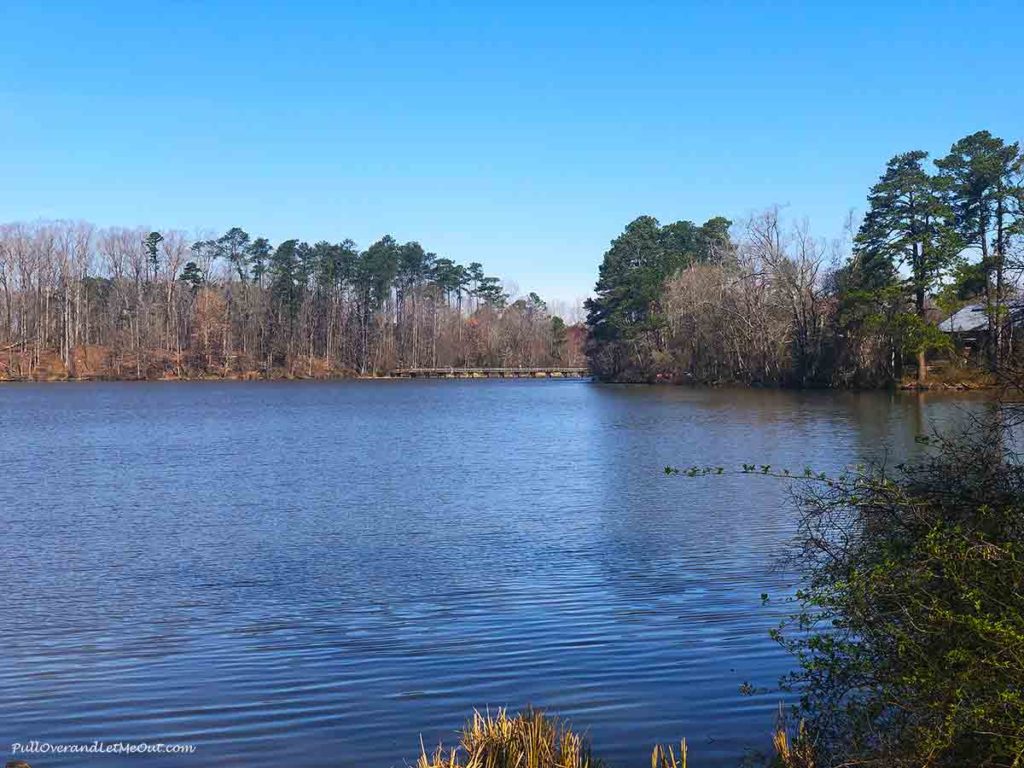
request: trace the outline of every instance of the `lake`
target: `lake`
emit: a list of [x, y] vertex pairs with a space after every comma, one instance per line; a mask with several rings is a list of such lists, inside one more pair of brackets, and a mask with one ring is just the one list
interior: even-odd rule
[[573, 381], [355, 381], [338, 382], [3, 385], [0, 389], [0, 461], [4, 474], [0, 527], [4, 545], [0, 702], [0, 754], [7, 757], [10, 741], [195, 743], [194, 756], [28, 756], [33, 766], [393, 766], [416, 760], [421, 735], [428, 747], [452, 736], [473, 709], [541, 705], [590, 733], [597, 753], [619, 766], [648, 766], [651, 744], [687, 738], [695, 768], [734, 765], [750, 750], [766, 749], [780, 694], [740, 695], [741, 684], [772, 687], [791, 661], [767, 636], [784, 612], [793, 577], [773, 566], [795, 528], [796, 513], [782, 482], [760, 477], [666, 477], [664, 465], [756, 463], [833, 470], [865, 456], [906, 456], [930, 423], [963, 420], [980, 402], [932, 395], [624, 387]]

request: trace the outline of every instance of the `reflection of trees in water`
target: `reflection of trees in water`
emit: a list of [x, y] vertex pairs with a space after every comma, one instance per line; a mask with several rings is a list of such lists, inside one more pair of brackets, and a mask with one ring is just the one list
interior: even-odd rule
[[837, 396], [846, 402], [859, 444], [856, 454], [858, 460], [885, 461], [890, 464], [902, 462], [924, 450], [916, 438], [937, 432], [958, 432], [969, 426], [972, 421], [992, 412], [993, 404], [988, 396], [969, 396], [924, 392], [897, 392], [889, 393], [865, 392], [861, 393], [843, 393]]
[[682, 599], [689, 593], [726, 595], [739, 584], [767, 576], [772, 561], [792, 527], [786, 487], [764, 478], [720, 477], [691, 480], [665, 477], [663, 467], [695, 464], [739, 467], [743, 462], [765, 461], [802, 468], [806, 453], [819, 454], [834, 443], [833, 429], [825, 427], [820, 404], [827, 401], [801, 393], [757, 392], [746, 390], [712, 390], [612, 387], [597, 389], [593, 440], [604, 470], [600, 476], [602, 498], [596, 499], [607, 543], [596, 550], [612, 588], [643, 603]]
[[738, 469], [743, 463], [765, 464], [799, 473], [806, 467], [832, 473], [863, 460], [901, 461], [923, 448], [914, 439], [932, 430], [958, 428], [988, 408], [984, 399], [910, 393], [842, 392], [611, 386], [594, 388], [590, 403], [594, 412], [585, 437], [602, 468], [592, 501], [599, 513], [601, 542], [593, 551], [613, 590], [645, 603], [657, 601], [660, 596], [733, 589], [736, 584], [767, 577], [776, 555], [782, 554], [795, 527], [796, 513], [786, 483], [759, 477], [666, 478], [662, 472], [664, 466], [721, 466]]

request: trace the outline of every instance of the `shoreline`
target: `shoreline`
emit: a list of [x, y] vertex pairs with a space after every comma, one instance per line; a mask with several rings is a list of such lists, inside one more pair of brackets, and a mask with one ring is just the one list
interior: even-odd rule
[[223, 376], [208, 375], [198, 376], [125, 377], [109, 376], [20, 377], [0, 377], [0, 386], [11, 384], [108, 383], [181, 383], [216, 382], [246, 383], [251, 382], [316, 382], [339, 381], [513, 381], [533, 380], [540, 381], [594, 381], [593, 376], [542, 376], [483, 376], [463, 375], [441, 376], [417, 376], [382, 374], [376, 375], [344, 374], [320, 375], [256, 375], [234, 374]]
[[169, 376], [146, 377], [97, 375], [81, 376], [0, 377], [0, 386], [10, 384], [161, 383], [268, 382], [410, 381], [418, 380], [447, 381], [576, 381], [615, 386], [676, 387], [688, 389], [731, 389], [805, 392], [809, 391], [935, 393], [961, 394], [993, 392], [1000, 389], [999, 383], [970, 381], [940, 382], [920, 384], [916, 382], [899, 382], [881, 386], [795, 386], [751, 384], [739, 382], [698, 382], [603, 380], [590, 374], [577, 376], [547, 375], [499, 376], [471, 375], [445, 375], [419, 376], [384, 374], [356, 374], [348, 373], [304, 375], [294, 374], [259, 375], [234, 373], [225, 375]]

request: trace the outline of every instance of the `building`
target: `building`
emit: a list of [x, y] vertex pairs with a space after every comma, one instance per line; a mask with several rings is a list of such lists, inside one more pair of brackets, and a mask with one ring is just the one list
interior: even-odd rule
[[[959, 337], [963, 340], [981, 340], [986, 337], [990, 329], [986, 303], [982, 302], [967, 305], [939, 324], [939, 330]], [[1024, 327], [1024, 301], [1017, 299], [1007, 301], [1006, 306], [1010, 314], [1011, 325], [1015, 328]]]
[[[966, 358], [987, 349], [991, 350], [990, 338], [991, 332], [986, 302], [979, 302], [965, 306], [946, 319], [939, 323], [938, 328], [951, 336], [962, 350]], [[1018, 336], [1016, 329], [1024, 327], [1024, 299], [1011, 299], [1003, 306], [1009, 312], [1009, 324], [1003, 328], [1009, 332], [1002, 338], [1008, 349], [1014, 347]]]

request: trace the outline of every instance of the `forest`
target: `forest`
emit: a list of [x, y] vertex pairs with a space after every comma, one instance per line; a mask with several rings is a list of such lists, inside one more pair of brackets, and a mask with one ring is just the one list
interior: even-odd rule
[[[585, 361], [596, 378], [611, 381], [658, 381], [786, 386], [872, 387], [905, 384], [923, 386], [937, 375], [956, 380], [976, 371], [997, 372], [1015, 355], [1021, 318], [1016, 282], [1024, 266], [1024, 156], [1019, 145], [980, 131], [959, 140], [933, 161], [920, 149], [893, 156], [868, 194], [865, 212], [858, 223], [851, 214], [843, 237], [825, 240], [775, 206], [735, 224], [724, 217], [662, 225], [650, 215], [632, 220], [605, 253], [584, 329], [551, 311], [536, 293], [514, 297], [477, 262], [463, 265], [387, 235], [363, 250], [353, 242], [287, 240], [276, 245], [236, 227], [217, 237], [191, 238], [181, 231], [95, 226], [73, 220], [0, 225], [0, 379], [376, 376], [401, 368], [579, 366]], [[939, 323], [964, 305], [982, 305], [986, 326], [968, 340], [940, 330]]]
[[148, 228], [98, 228], [82, 222], [57, 221], [0, 225], [0, 379], [124, 378], [131, 379], [214, 377], [238, 378], [384, 375], [399, 367], [582, 365], [583, 330], [567, 326], [536, 293], [512, 299], [498, 278], [485, 275], [479, 262], [464, 266], [425, 250], [418, 242], [400, 243], [388, 235], [361, 251], [353, 241], [309, 243], [292, 238], [274, 246], [264, 237], [253, 237], [236, 226], [219, 237], [191, 239], [179, 231], [152, 231]]
[[[980, 131], [956, 141], [947, 154], [930, 162], [925, 151], [911, 151], [893, 156], [868, 194], [866, 211], [858, 225], [851, 217], [844, 237], [829, 241], [813, 235], [806, 224], [787, 223], [780, 208], [771, 208], [735, 226], [720, 216], [700, 226], [685, 220], [662, 226], [654, 217], [642, 216], [631, 222], [604, 255], [593, 299], [588, 300], [588, 363], [597, 378], [619, 381], [729, 382], [778, 386], [888, 386], [908, 380], [925, 386], [930, 369], [941, 366], [955, 378], [968, 370], [998, 371], [1015, 353], [1014, 329], [1019, 326], [1016, 281], [1024, 264], [1024, 156], [1019, 145]], [[968, 345], [939, 329], [938, 323], [971, 302], [984, 306], [985, 326]]]

